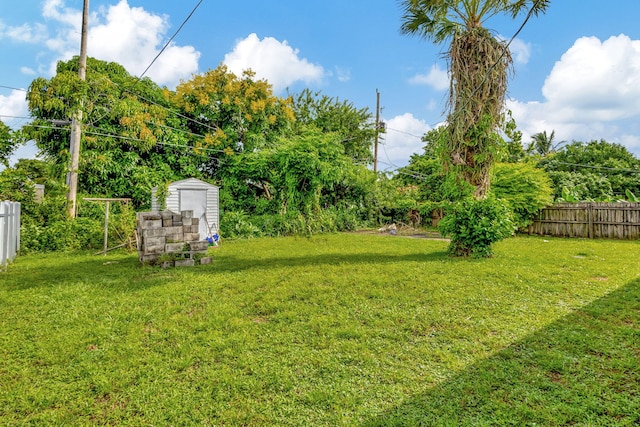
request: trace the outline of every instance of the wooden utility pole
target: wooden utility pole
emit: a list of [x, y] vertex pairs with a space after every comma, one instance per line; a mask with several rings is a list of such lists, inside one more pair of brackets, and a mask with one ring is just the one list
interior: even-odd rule
[[374, 159], [373, 170], [375, 174], [377, 172], [378, 152], [379, 135], [380, 127], [380, 92], [376, 89], [377, 100], [376, 103], [376, 121], [375, 126], [376, 132], [375, 136], [374, 155]]
[[[68, 197], [69, 205], [69, 214], [73, 219], [76, 215], [76, 204], [80, 148], [82, 119], [82, 99], [80, 105], [73, 115], [72, 120], [70, 148], [71, 162], [67, 178], [69, 189]], [[81, 43], [78, 75], [81, 81], [86, 80], [87, 46], [88, 20], [89, 16], [89, 0], [84, 0], [81, 36]]]

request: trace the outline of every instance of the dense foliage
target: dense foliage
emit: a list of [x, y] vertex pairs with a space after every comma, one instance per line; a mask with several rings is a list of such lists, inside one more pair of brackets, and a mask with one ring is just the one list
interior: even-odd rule
[[15, 148], [14, 140], [11, 129], [3, 122], [0, 119], [0, 165], [8, 166], [8, 157], [11, 155]]
[[[82, 201], [86, 194], [81, 194], [79, 198], [79, 218], [72, 220], [67, 215], [68, 202], [66, 196], [67, 188], [61, 181], [52, 178], [54, 166], [50, 163], [38, 160], [18, 160], [16, 165], [8, 168], [0, 173], [0, 200], [13, 200], [21, 203], [21, 253], [55, 251], [64, 251], [82, 249], [95, 249], [103, 247], [105, 213], [104, 206]], [[128, 242], [132, 239], [134, 226], [134, 212], [131, 206], [114, 204], [110, 212], [109, 231], [112, 246]], [[43, 185], [46, 193], [40, 201], [36, 199], [35, 184]]]
[[[494, 119], [478, 122], [468, 136], [476, 142], [490, 137], [492, 149], [484, 152], [492, 165], [490, 201], [474, 203], [470, 199], [479, 187], [442, 160], [451, 156], [451, 127], [441, 126], [424, 135], [424, 153], [412, 155], [409, 165], [389, 174], [374, 174], [369, 168], [374, 130], [369, 110], [356, 108], [352, 103], [307, 90], [283, 98], [273, 95], [271, 86], [248, 71], [237, 77], [222, 65], [182, 83], [174, 92], [158, 86], [150, 80], [131, 77], [121, 65], [90, 58], [86, 83], [77, 79], [77, 60], [59, 63], [55, 77], [34, 79], [27, 96], [34, 122], [17, 131], [0, 125], [0, 160], [4, 161], [19, 142], [34, 139], [44, 160], [24, 160], [0, 173], [0, 199], [18, 200], [23, 206], [23, 247], [25, 251], [65, 250], [102, 247], [103, 206], [81, 200], [86, 197], [131, 197], [133, 204], [112, 206], [109, 235], [115, 245], [132, 240], [135, 210], [149, 209], [152, 188], [162, 193], [168, 183], [193, 176], [220, 186], [221, 230], [223, 237], [281, 236], [347, 230], [393, 222], [424, 226], [450, 212], [441, 229], [453, 239], [452, 254], [484, 257], [491, 253], [490, 244], [518, 227], [526, 226], [538, 210], [555, 200], [613, 200], [640, 196], [639, 161], [622, 146], [604, 141], [576, 142], [561, 147], [553, 142], [554, 132], [536, 134], [527, 151], [523, 146], [521, 133], [508, 113], [495, 119], [502, 125], [501, 134], [493, 132]], [[67, 216], [65, 174], [69, 158], [69, 119], [76, 108], [82, 108], [84, 122], [80, 170], [79, 219], [73, 223]], [[45, 185], [45, 198], [37, 202], [33, 185]]]
[[495, 165], [492, 174], [491, 192], [498, 199], [507, 203], [513, 214], [514, 223], [517, 228], [522, 228], [530, 224], [538, 211], [552, 203], [552, 194], [551, 181], [545, 172], [529, 163], [500, 163]]
[[593, 200], [598, 201], [612, 201], [626, 198], [627, 191], [637, 195], [640, 191], [640, 161], [622, 145], [601, 140], [594, 140], [586, 143], [574, 141], [551, 155], [540, 160], [539, 166], [548, 171], [554, 185], [554, 197], [560, 198], [564, 189], [566, 194], [570, 194], [572, 198], [581, 201]]
[[[158, 86], [150, 80], [134, 78], [121, 65], [89, 58], [86, 82], [77, 77], [78, 60], [58, 63], [56, 73], [51, 79], [37, 78], [32, 82], [27, 95], [30, 110], [35, 120], [24, 128], [24, 137], [34, 140], [45, 161], [46, 173], [39, 174], [39, 179], [49, 179], [42, 204], [33, 201], [35, 179], [28, 174], [24, 164], [1, 173], [0, 195], [24, 203], [25, 227], [31, 227], [24, 245], [38, 250], [94, 246], [75, 229], [82, 226], [65, 222], [65, 175], [69, 160], [70, 120], [76, 110], [82, 111], [83, 127], [78, 189], [81, 196], [131, 198], [135, 210], [150, 208], [152, 188], [162, 193], [169, 182], [194, 177], [219, 185], [223, 227], [230, 236], [275, 235], [352, 229], [375, 219], [375, 175], [366, 167], [372, 158], [370, 149], [374, 134], [370, 113], [350, 103], [306, 90], [283, 98], [274, 95], [268, 81], [256, 79], [250, 70], [237, 77], [223, 65], [183, 82], [173, 91]], [[0, 126], [1, 160], [5, 160], [17, 141], [16, 134]], [[48, 234], [30, 226], [49, 226], [64, 242], [53, 244], [35, 243], [34, 237]], [[42, 210], [55, 203], [61, 218], [49, 218]], [[54, 241], [49, 236], [39, 240]]]
[[472, 257], [487, 257], [492, 255], [492, 244], [512, 235], [515, 230], [515, 225], [512, 219], [512, 212], [507, 204], [492, 197], [477, 199], [469, 197], [452, 206], [437, 227], [444, 236], [450, 238], [449, 253], [455, 256]]

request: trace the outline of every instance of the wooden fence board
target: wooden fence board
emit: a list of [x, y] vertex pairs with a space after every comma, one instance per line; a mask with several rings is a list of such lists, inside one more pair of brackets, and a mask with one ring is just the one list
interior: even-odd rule
[[564, 237], [626, 239], [640, 239], [640, 203], [612, 203], [590, 202], [588, 203], [560, 203], [543, 209], [528, 230], [529, 234], [546, 235]]

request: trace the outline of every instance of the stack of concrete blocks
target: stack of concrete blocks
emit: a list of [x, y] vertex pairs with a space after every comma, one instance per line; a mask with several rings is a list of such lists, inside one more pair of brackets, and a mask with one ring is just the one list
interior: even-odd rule
[[153, 212], [141, 212], [137, 214], [138, 251], [140, 261], [144, 264], [159, 265], [163, 267], [180, 266], [192, 266], [196, 264], [208, 264], [212, 263], [212, 257], [207, 256], [209, 242], [205, 240], [200, 240], [199, 229], [199, 218], [193, 218], [193, 211], [187, 210], [178, 214], [171, 211]]

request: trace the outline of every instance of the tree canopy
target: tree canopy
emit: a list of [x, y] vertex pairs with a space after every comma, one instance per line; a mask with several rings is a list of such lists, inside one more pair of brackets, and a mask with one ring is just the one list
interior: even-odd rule
[[150, 80], [134, 78], [119, 64], [88, 58], [86, 81], [80, 81], [77, 75], [78, 59], [58, 63], [56, 75], [49, 79], [37, 78], [32, 82], [27, 96], [34, 120], [26, 129], [59, 178], [63, 177], [69, 161], [69, 124], [72, 113], [77, 107], [83, 110], [83, 126], [79, 181], [80, 192], [107, 197], [131, 197], [138, 208], [150, 205], [151, 188], [189, 177], [197, 177], [219, 185], [227, 209], [259, 214], [275, 214], [292, 210], [304, 212], [318, 211], [320, 207], [339, 205], [363, 205], [362, 196], [369, 193], [359, 188], [357, 175], [369, 174], [365, 167], [371, 158], [371, 145], [374, 134], [368, 110], [357, 108], [351, 103], [308, 91], [282, 98], [274, 95], [270, 84], [264, 80], [256, 80], [250, 70], [237, 77], [223, 65], [184, 81], [173, 91], [158, 86]]
[[8, 159], [15, 149], [15, 145], [11, 130], [5, 123], [0, 120], [0, 164], [8, 167]]
[[636, 157], [621, 144], [611, 143], [604, 140], [594, 140], [587, 142], [575, 141], [566, 145], [556, 152], [540, 160], [539, 165], [549, 173], [554, 182], [555, 192], [556, 197], [561, 197], [563, 187], [578, 200], [606, 200], [626, 197], [626, 192], [630, 191], [634, 194], [640, 194], [640, 160]]

